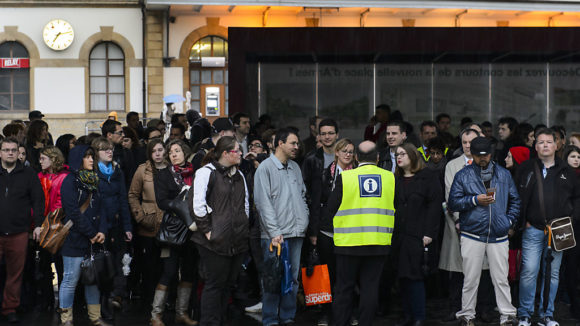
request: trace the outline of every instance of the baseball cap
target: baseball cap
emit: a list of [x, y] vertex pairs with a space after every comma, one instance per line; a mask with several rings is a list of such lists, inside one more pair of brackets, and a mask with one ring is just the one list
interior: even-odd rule
[[29, 120], [37, 119], [41, 119], [45, 116], [41, 113], [42, 112], [38, 110], [34, 110], [30, 112], [29, 111], [29, 116], [28, 114]]
[[476, 155], [486, 155], [491, 154], [492, 143], [491, 142], [487, 137], [482, 137], [481, 136], [474, 138], [471, 142], [471, 146], [470, 148], [471, 154]]
[[229, 118], [218, 118], [213, 122], [212, 126], [216, 133], [227, 130], [234, 130], [234, 128], [233, 124]]

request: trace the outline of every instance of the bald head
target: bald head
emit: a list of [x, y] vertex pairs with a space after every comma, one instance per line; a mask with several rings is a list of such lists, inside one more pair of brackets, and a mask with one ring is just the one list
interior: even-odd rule
[[358, 162], [376, 163], [378, 159], [378, 154], [376, 149], [376, 145], [374, 142], [368, 141], [363, 141], [358, 145], [356, 154]]

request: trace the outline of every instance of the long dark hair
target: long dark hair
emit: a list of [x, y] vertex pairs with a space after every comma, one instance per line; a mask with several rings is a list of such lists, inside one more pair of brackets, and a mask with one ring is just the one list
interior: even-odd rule
[[48, 125], [45, 121], [41, 120], [35, 120], [30, 123], [30, 124], [28, 128], [27, 136], [27, 140], [26, 141], [27, 145], [32, 146], [36, 145], [36, 142], [39, 141], [46, 145], [48, 141], [48, 139], [41, 140], [40, 138], [43, 127], [46, 127], [48, 131]]
[[56, 142], [55, 146], [60, 150], [63, 155], [65, 159], [65, 163], [68, 163], [68, 155], [70, 151], [70, 140], [75, 138], [76, 137], [72, 134], [64, 134], [59, 137]]

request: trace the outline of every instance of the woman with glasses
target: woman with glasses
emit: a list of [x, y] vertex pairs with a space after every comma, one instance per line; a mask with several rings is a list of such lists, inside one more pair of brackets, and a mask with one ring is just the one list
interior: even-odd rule
[[139, 166], [132, 180], [128, 195], [128, 200], [136, 223], [135, 256], [135, 261], [137, 277], [142, 276], [142, 291], [144, 295], [144, 302], [148, 303], [152, 301], [155, 287], [160, 275], [160, 248], [155, 239], [157, 233], [163, 216], [163, 212], [157, 205], [155, 200], [154, 181], [154, 176], [161, 170], [167, 167], [165, 148], [161, 139], [153, 139], [147, 143], [147, 161]]
[[205, 165], [196, 172], [194, 187], [194, 207], [195, 220], [198, 229], [194, 234], [193, 238], [197, 245], [203, 269], [202, 273], [205, 281], [201, 301], [201, 324], [209, 326], [225, 324], [225, 319], [230, 292], [235, 284], [238, 274], [241, 268], [242, 260], [249, 248], [249, 198], [245, 178], [238, 168], [241, 161], [242, 152], [238, 143], [234, 137], [224, 136], [217, 143], [215, 148], [208, 153], [213, 158], [212, 162]]
[[[63, 224], [70, 220], [74, 223], [61, 249], [64, 270], [63, 279], [59, 291], [59, 305], [61, 312], [61, 322], [63, 326], [73, 326], [73, 305], [75, 294], [75, 290], [79, 281], [81, 272], [81, 263], [86, 255], [90, 254], [90, 246], [96, 243], [100, 244], [104, 243], [107, 230], [107, 220], [101, 215], [101, 199], [99, 191], [99, 178], [94, 168], [95, 151], [87, 145], [79, 145], [70, 150], [69, 161], [71, 173], [64, 180], [61, 188], [62, 196], [62, 204], [65, 214]], [[101, 319], [100, 293], [97, 285], [85, 285], [84, 290], [88, 313], [91, 324], [105, 326], [110, 325]]]
[[[311, 221], [310, 223], [315, 223], [318, 230], [316, 247], [318, 252], [321, 264], [327, 264], [331, 283], [331, 287], [334, 288], [335, 276], [336, 269], [335, 264], [334, 246], [333, 237], [333, 217], [326, 206], [331, 193], [334, 189], [337, 178], [342, 172], [356, 167], [356, 162], [354, 157], [355, 149], [353, 142], [349, 139], [344, 138], [336, 142], [334, 153], [334, 160], [324, 171], [320, 179], [313, 181], [311, 199], [313, 203], [312, 207], [319, 207], [320, 213], [311, 212], [311, 216], [320, 216], [320, 220]], [[323, 308], [323, 314], [319, 320], [319, 326], [323, 322], [327, 322], [331, 313], [331, 304], [325, 304]]]
[[[162, 319], [170, 283], [179, 275], [180, 277], [177, 289], [177, 298], [175, 306], [175, 323], [189, 325], [198, 325], [197, 321], [191, 319], [189, 313], [190, 297], [193, 289], [194, 294], [197, 284], [197, 251], [193, 241], [187, 240], [182, 246], [161, 247], [161, 257], [163, 261], [163, 271], [155, 290], [152, 307], [151, 326], [164, 326]], [[173, 139], [166, 146], [166, 151], [170, 164], [165, 168], [158, 171], [154, 177], [154, 190], [157, 206], [164, 211], [171, 211], [170, 202], [178, 197], [183, 188], [193, 184], [194, 170], [192, 164], [185, 160], [192, 152], [183, 140]]]
[[127, 277], [123, 272], [123, 257], [129, 250], [128, 242], [132, 241], [132, 226], [127, 197], [127, 192], [125, 184], [125, 177], [123, 171], [113, 159], [113, 144], [107, 138], [99, 137], [92, 141], [92, 147], [96, 153], [97, 163], [97, 173], [100, 179], [99, 187], [103, 208], [103, 216], [108, 221], [106, 249], [112, 253], [115, 266], [115, 275], [113, 284], [107, 289], [103, 289], [102, 304], [104, 318], [109, 320], [113, 318], [112, 313], [108, 308], [109, 296], [113, 306], [117, 308], [121, 308], [123, 299], [128, 297], [127, 288]]
[[398, 326], [423, 326], [426, 317], [425, 308], [426, 298], [424, 280], [429, 272], [437, 263], [435, 255], [437, 245], [432, 245], [438, 234], [439, 224], [443, 200], [441, 187], [437, 174], [430, 170], [425, 168], [425, 164], [416, 148], [411, 143], [404, 143], [396, 148], [395, 154], [397, 166], [395, 173], [396, 177], [395, 200], [395, 227], [392, 240], [401, 291], [404, 316]]

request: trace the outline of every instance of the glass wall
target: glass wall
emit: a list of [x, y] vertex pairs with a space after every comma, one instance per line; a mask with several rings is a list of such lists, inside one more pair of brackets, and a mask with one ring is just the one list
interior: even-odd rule
[[417, 126], [424, 120], [430, 120], [440, 113], [448, 113], [452, 118], [452, 132], [458, 132], [461, 117], [470, 117], [477, 122], [490, 121], [495, 127], [500, 117], [511, 116], [522, 122], [533, 124], [564, 125], [568, 132], [580, 130], [580, 90], [580, 64], [512, 63], [488, 63], [458, 64], [448, 63], [428, 64], [269, 64], [254, 64], [251, 69], [259, 69], [257, 73], [248, 75], [259, 79], [258, 85], [252, 81], [251, 91], [260, 93], [259, 114], [269, 113], [277, 125], [293, 125], [301, 129], [301, 137], [307, 137], [308, 118], [315, 115], [334, 118], [339, 122], [342, 137], [349, 137], [357, 141], [362, 140], [364, 128], [374, 112], [374, 107], [383, 103], [391, 106], [392, 110], [400, 110], [405, 119]]

